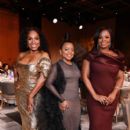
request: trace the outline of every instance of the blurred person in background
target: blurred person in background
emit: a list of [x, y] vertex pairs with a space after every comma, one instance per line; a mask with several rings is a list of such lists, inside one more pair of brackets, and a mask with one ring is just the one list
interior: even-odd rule
[[3, 64], [2, 60], [1, 62], [0, 60], [0, 73], [4, 73]]

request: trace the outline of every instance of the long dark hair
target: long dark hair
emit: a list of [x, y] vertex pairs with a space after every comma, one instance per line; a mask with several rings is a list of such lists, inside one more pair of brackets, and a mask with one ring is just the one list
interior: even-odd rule
[[113, 50], [114, 48], [113, 40], [113, 36], [112, 29], [108, 27], [103, 26], [99, 28], [98, 28], [95, 33], [93, 37], [94, 42], [94, 46], [93, 50], [98, 50], [97, 45], [98, 47], [98, 41], [100, 33], [104, 30], [107, 30], [110, 34], [111, 40], [111, 44], [110, 49]]
[[27, 47], [27, 37], [30, 31], [36, 31], [38, 34], [40, 38], [40, 45], [39, 50], [41, 50], [45, 51], [49, 53], [48, 49], [47, 42], [44, 35], [41, 31], [39, 31], [41, 30], [36, 27], [28, 27], [24, 29], [21, 31], [20, 39], [19, 40], [20, 45], [19, 48], [21, 52], [24, 52], [30, 49]]

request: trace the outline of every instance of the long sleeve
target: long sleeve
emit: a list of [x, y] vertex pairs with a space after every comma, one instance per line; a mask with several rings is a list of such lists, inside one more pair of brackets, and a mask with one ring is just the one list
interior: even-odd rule
[[60, 101], [63, 101], [64, 99], [59, 93], [56, 89], [56, 88], [53, 84], [57, 76], [57, 69], [56, 65], [57, 64], [53, 65], [50, 73], [47, 79], [46, 83], [46, 87], [57, 97], [58, 97]]

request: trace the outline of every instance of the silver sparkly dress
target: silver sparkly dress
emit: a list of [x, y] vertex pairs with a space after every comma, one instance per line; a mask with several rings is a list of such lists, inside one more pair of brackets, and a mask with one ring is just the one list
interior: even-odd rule
[[65, 128], [65, 130], [79, 130], [80, 120], [80, 106], [79, 89], [79, 84], [80, 72], [78, 68], [74, 62], [72, 65], [70, 65], [66, 64], [63, 60], [59, 60], [58, 62], [60, 65], [63, 71], [66, 82], [65, 89], [63, 93], [61, 94], [58, 92], [53, 84], [56, 78], [57, 73], [58, 75], [56, 64], [54, 64], [49, 75], [47, 80], [46, 85], [51, 92], [57, 97], [61, 100], [65, 99], [66, 100], [69, 102], [69, 108], [62, 113], [63, 117], [63, 124]]

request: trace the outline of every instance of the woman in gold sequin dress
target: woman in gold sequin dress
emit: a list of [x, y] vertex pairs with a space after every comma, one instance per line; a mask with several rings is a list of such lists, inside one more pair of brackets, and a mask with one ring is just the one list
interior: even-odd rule
[[[25, 52], [21, 52], [19, 56], [18, 57], [17, 62], [15, 68], [15, 77], [16, 95], [16, 99], [18, 107], [18, 109], [20, 113], [22, 121], [22, 130], [39, 130], [38, 127], [37, 123], [38, 121], [37, 117], [38, 109], [40, 103], [41, 97], [39, 90], [41, 89], [44, 84], [49, 72], [51, 66], [51, 62], [48, 54], [44, 48], [45, 47], [45, 43], [42, 43], [43, 38], [41, 33], [40, 32], [37, 28], [28, 28], [26, 32], [22, 33], [20, 41], [21, 41], [22, 44], [20, 45], [25, 45], [26, 47], [22, 49], [26, 50]], [[22, 38], [24, 35], [25, 39], [25, 40]]]

